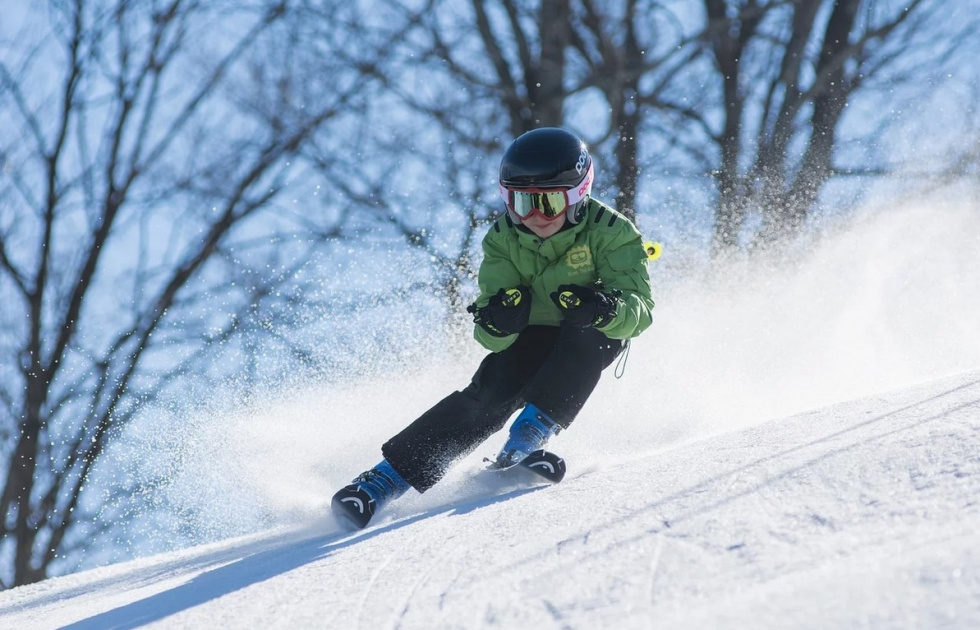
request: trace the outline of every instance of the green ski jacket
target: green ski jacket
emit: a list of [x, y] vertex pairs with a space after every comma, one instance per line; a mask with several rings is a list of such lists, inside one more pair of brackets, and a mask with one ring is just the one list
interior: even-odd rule
[[[637, 336], [651, 324], [651, 310], [654, 306], [647, 264], [647, 256], [640, 233], [630, 220], [609, 206], [595, 199], [589, 199], [583, 220], [544, 240], [525, 229], [519, 229], [506, 213], [494, 223], [482, 243], [484, 258], [478, 274], [480, 293], [476, 305], [483, 307], [498, 290], [525, 285], [531, 288], [530, 325], [560, 325], [563, 316], [549, 296], [562, 284], [575, 284], [608, 291], [620, 290], [616, 315], [610, 323], [598, 329], [611, 339], [627, 339]], [[489, 351], [498, 352], [510, 346], [518, 336], [494, 337], [476, 324], [474, 336]]]

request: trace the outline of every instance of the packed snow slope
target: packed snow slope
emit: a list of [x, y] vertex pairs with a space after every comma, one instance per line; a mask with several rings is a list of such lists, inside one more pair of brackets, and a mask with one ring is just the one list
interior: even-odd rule
[[[980, 280], [980, 212], [969, 205], [937, 202], [871, 212], [821, 239], [791, 262], [753, 258], [702, 274], [693, 272], [681, 247], [671, 243], [651, 270], [657, 302], [653, 326], [634, 342], [621, 379], [608, 372], [572, 427], [551, 444], [569, 461], [569, 477], [555, 488], [508, 487], [479, 473], [481, 456], [493, 454], [505, 438], [500, 434], [456, 466], [431, 492], [404, 496], [364, 532], [342, 533], [327, 514], [330, 494], [380, 458], [380, 444], [451, 390], [464, 387], [483, 354], [470, 339], [447, 347], [444, 339], [421, 339], [422, 355], [379, 375], [296, 390], [269, 383], [266, 392], [249, 391], [249, 403], [202, 408], [194, 401], [140, 424], [117, 474], [127, 476], [126, 460], [160, 479], [143, 512], [128, 513], [146, 526], [127, 541], [137, 559], [0, 593], [0, 628], [263, 627], [304, 628], [980, 628]], [[90, 567], [118, 560], [110, 546], [93, 544], [86, 555]], [[406, 339], [409, 331], [379, 329], [380, 348]]]
[[979, 628], [980, 617], [980, 372], [974, 371], [624, 458], [611, 457], [586, 465], [572, 458], [567, 479], [555, 487], [508, 488], [477, 473], [478, 463], [465, 460], [444, 491], [409, 498], [365, 531], [345, 534], [330, 520], [106, 567], [0, 593], [0, 627], [97, 629], [142, 627], [313, 628]]

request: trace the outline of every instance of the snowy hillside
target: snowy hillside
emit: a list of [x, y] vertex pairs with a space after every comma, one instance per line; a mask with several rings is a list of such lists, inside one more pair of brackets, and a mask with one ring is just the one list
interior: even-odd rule
[[[633, 343], [623, 378], [605, 375], [577, 421], [552, 444], [569, 461], [570, 475], [557, 487], [533, 489], [495, 487], [478, 473], [481, 457], [497, 449], [501, 436], [462, 462], [430, 493], [406, 495], [364, 532], [343, 534], [325, 514], [331, 492], [380, 459], [379, 445], [449, 391], [464, 386], [483, 353], [470, 340], [372, 378], [290, 391], [272, 384], [244, 405], [174, 412], [144, 426], [133, 447], [138, 465], [167, 473], [153, 506], [165, 506], [170, 523], [151, 510], [132, 551], [144, 558], [0, 592], [0, 628], [255, 627], [346, 628], [980, 628], [980, 281], [980, 214], [967, 205], [912, 205], [873, 213], [826, 237], [794, 264], [737, 261], [707, 278], [684, 269], [684, 252], [669, 250], [652, 270], [657, 304], [653, 327]], [[86, 560], [95, 565], [115, 560], [94, 544]], [[159, 554], [187, 546], [187, 534], [216, 543]]]
[[559, 486], [537, 489], [491, 488], [475, 472], [476, 461], [465, 461], [444, 492], [409, 499], [372, 528], [355, 534], [340, 533], [330, 520], [98, 569], [0, 593], [0, 628], [250, 627], [255, 628], [978, 628], [980, 618], [980, 372], [971, 372], [794, 416], [621, 459], [612, 457], [586, 466], [570, 457], [570, 476]]

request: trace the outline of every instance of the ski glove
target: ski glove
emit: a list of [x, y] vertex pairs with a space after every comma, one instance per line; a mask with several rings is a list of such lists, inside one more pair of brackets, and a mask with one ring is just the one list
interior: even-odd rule
[[616, 296], [584, 286], [568, 284], [559, 286], [557, 291], [552, 293], [550, 297], [558, 307], [563, 316], [563, 322], [569, 325], [582, 328], [591, 327], [601, 327], [607, 324], [616, 316], [618, 300]]
[[491, 335], [497, 337], [503, 337], [521, 332], [528, 324], [531, 304], [531, 295], [529, 287], [523, 285], [512, 289], [500, 289], [495, 295], [491, 296], [486, 306], [478, 307], [475, 303], [468, 306], [467, 311], [473, 314], [474, 322], [479, 325]]

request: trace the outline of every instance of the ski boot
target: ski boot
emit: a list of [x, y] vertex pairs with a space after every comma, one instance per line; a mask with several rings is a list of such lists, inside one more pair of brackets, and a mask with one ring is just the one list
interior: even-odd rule
[[378, 465], [355, 478], [350, 485], [345, 486], [333, 496], [331, 504], [334, 513], [340, 521], [358, 529], [366, 527], [376, 512], [386, 504], [407, 492], [411, 486], [398, 474], [387, 460], [383, 459]]
[[496, 458], [491, 464], [490, 468], [503, 469], [510, 468], [518, 464], [530, 454], [543, 449], [549, 439], [560, 431], [561, 427], [533, 404], [528, 403], [511, 426], [507, 442]]

